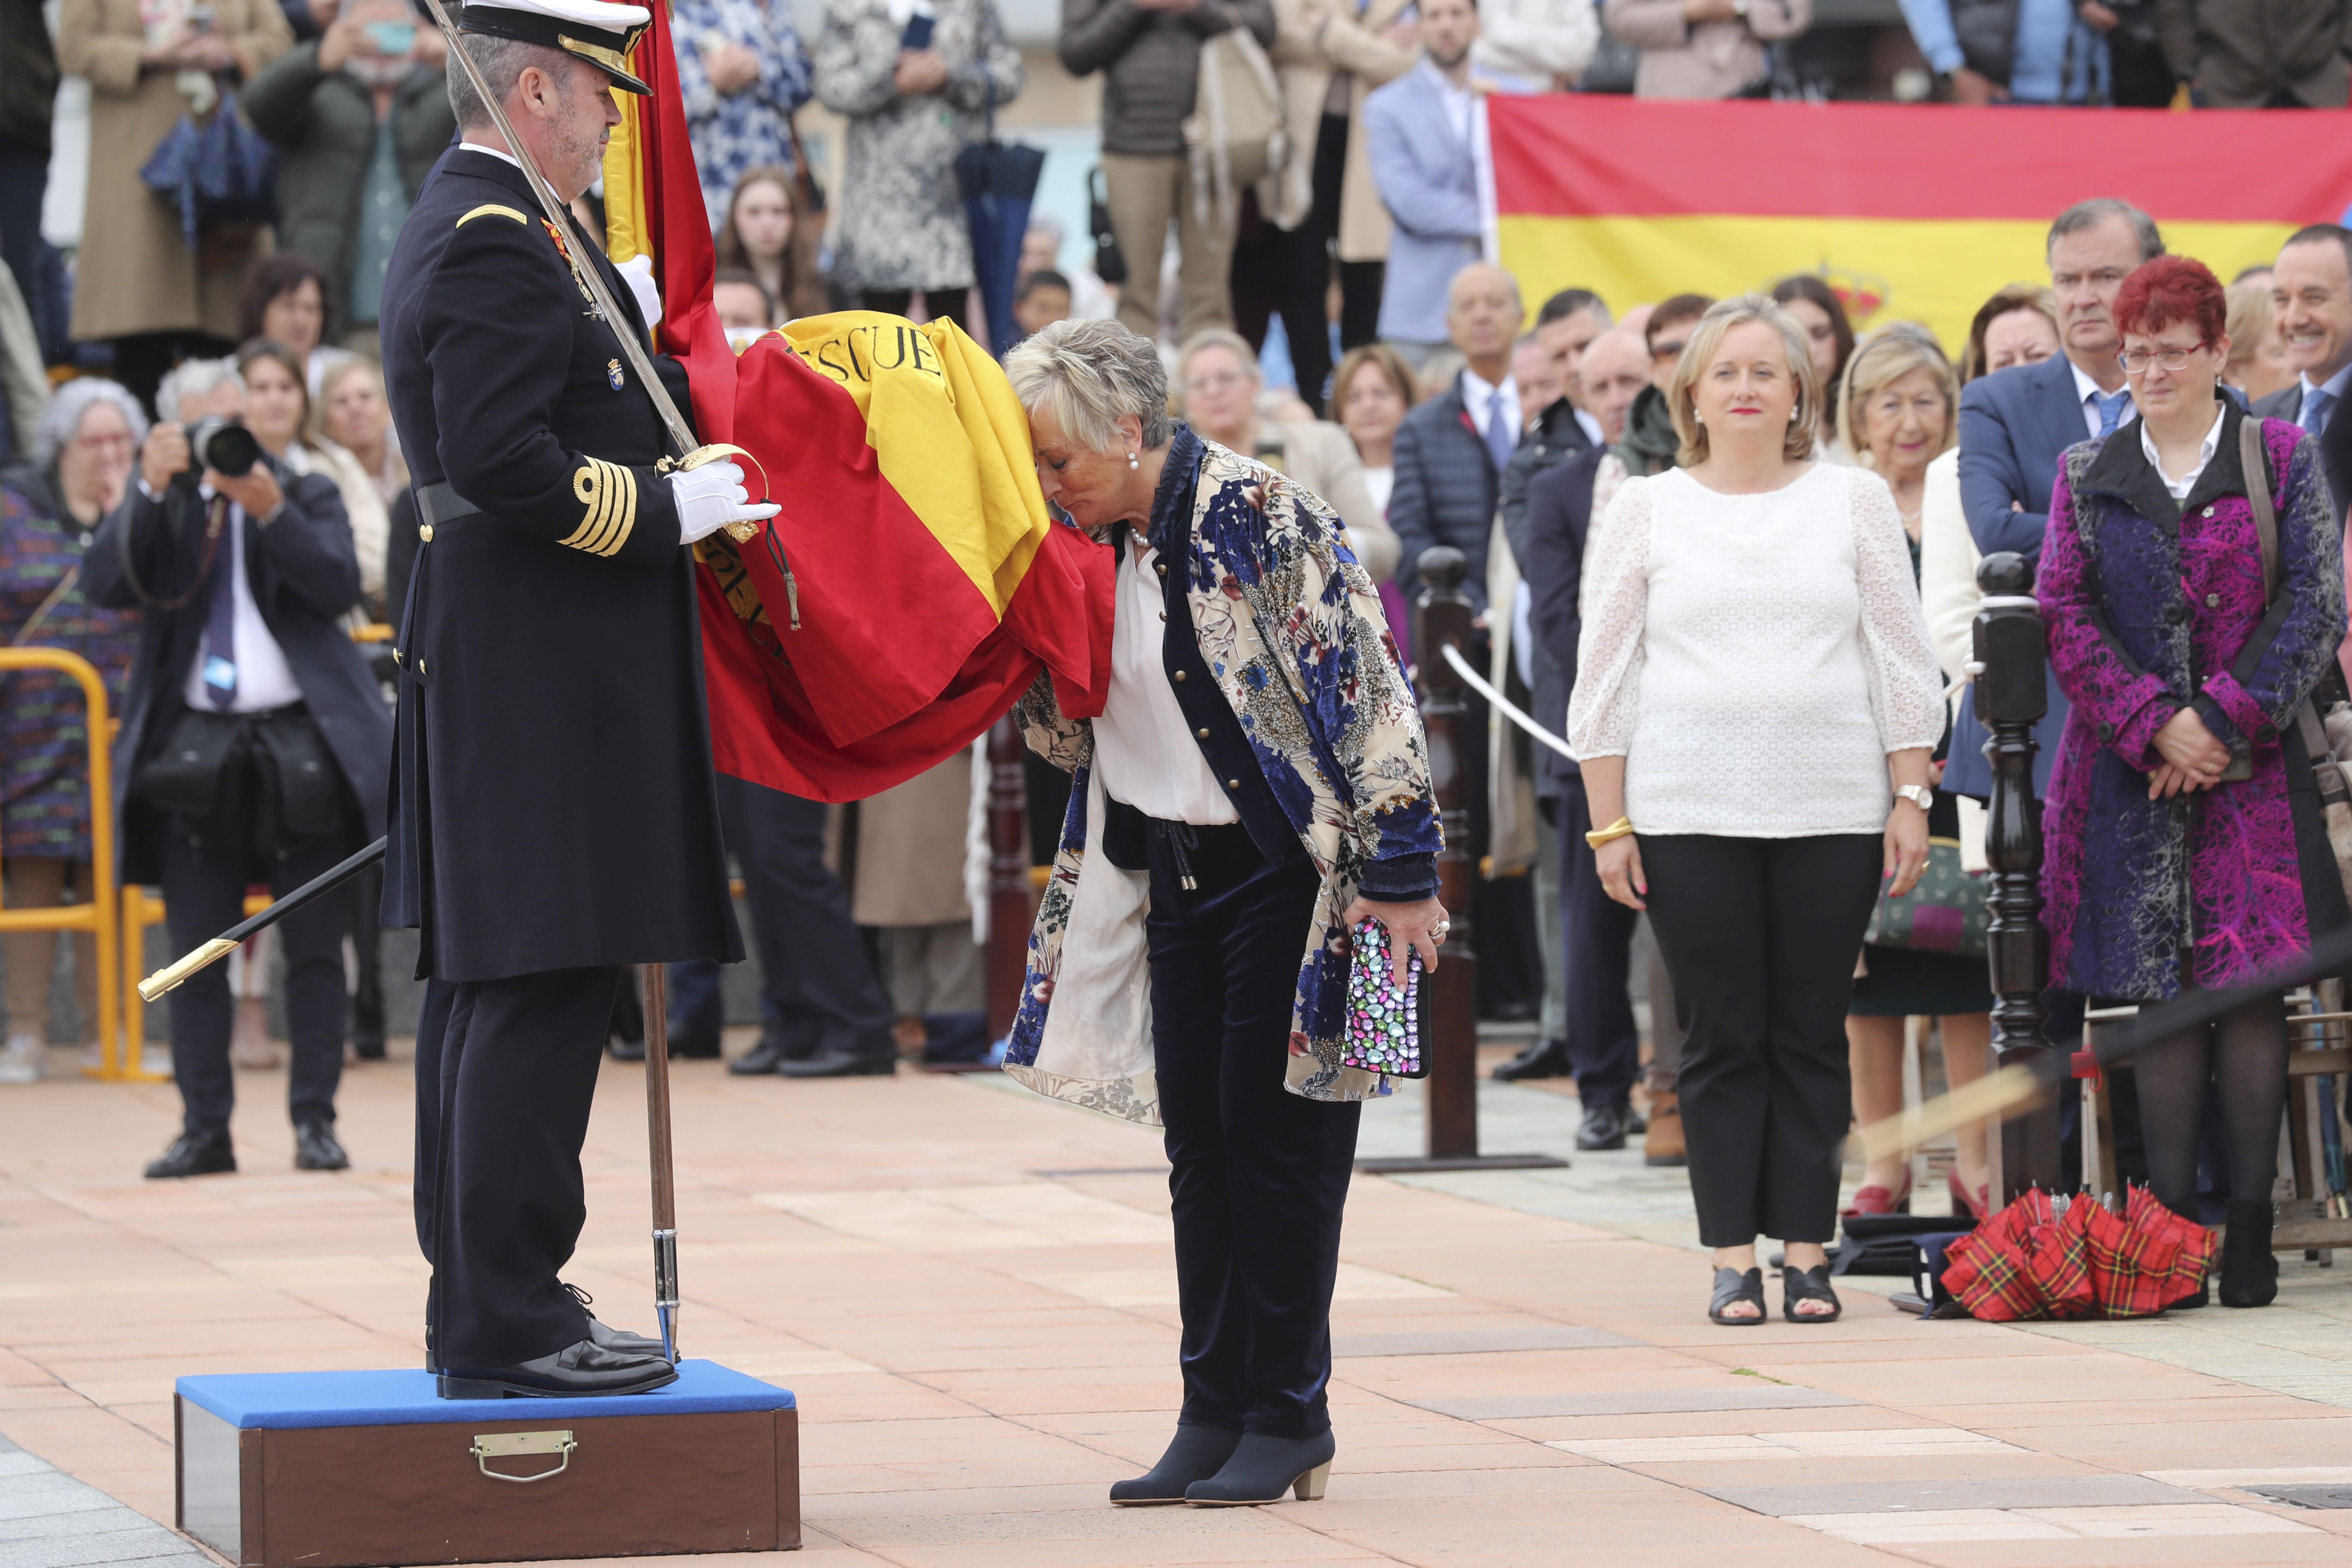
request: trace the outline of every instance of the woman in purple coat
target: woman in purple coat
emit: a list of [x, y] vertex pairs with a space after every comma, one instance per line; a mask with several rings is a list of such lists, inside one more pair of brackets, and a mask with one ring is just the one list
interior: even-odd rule
[[[2125, 371], [2140, 419], [2065, 452], [2053, 500], [2039, 590], [2055, 675], [2073, 704], [2048, 793], [2045, 889], [2054, 981], [2111, 1004], [2168, 999], [2186, 986], [2242, 986], [2296, 962], [2317, 931], [2347, 919], [2294, 714], [2328, 674], [2347, 628], [2338, 520], [2313, 443], [2286, 421], [2262, 424], [2263, 475], [2241, 462], [2241, 406], [2215, 384], [2229, 354], [2223, 289], [2207, 268], [2187, 258], [2158, 257], [2126, 279], [2116, 305]], [[2160, 1202], [2194, 1219], [2200, 1119], [2209, 1082], [2217, 1087], [2225, 1126], [2231, 1196], [2220, 1293], [2225, 1306], [2266, 1305], [2276, 1293], [2270, 1194], [2287, 1077], [2283, 1001], [2273, 994], [2139, 1051], [2134, 1062], [2151, 1185]], [[2278, 523], [2278, 588], [2266, 605], [2262, 552], [2248, 490], [2267, 484]]]

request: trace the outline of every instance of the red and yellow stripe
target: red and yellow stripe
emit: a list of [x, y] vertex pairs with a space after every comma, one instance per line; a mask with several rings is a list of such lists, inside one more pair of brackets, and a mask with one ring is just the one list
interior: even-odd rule
[[2284, 236], [2306, 223], [2339, 220], [2352, 194], [2352, 141], [2332, 119], [2290, 137], [2271, 115], [2227, 113], [1759, 102], [1686, 103], [1559, 94], [1487, 100], [1496, 253], [1518, 279], [1531, 312], [1550, 291], [1572, 285], [1595, 289], [1618, 308], [1688, 290], [1717, 296], [1753, 290], [1791, 272], [1820, 272], [1845, 297], [1860, 328], [1900, 318], [1927, 322], [1956, 354], [1978, 305], [2011, 281], [2047, 281], [2043, 243], [2052, 216], [2086, 196], [2122, 196], [2156, 216], [2170, 250], [2200, 258], [2223, 278], [2273, 257]]

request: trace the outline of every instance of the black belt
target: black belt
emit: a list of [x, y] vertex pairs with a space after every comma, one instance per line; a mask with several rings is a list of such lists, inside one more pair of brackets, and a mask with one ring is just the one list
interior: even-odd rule
[[446, 481], [416, 487], [415, 494], [421, 519], [427, 525], [436, 527], [467, 517], [479, 514], [482, 509], [465, 500]]

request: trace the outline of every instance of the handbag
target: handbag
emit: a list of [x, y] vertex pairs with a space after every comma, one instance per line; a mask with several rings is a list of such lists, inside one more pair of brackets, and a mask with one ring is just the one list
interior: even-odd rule
[[191, 113], [184, 113], [163, 136], [139, 172], [143, 184], [178, 206], [185, 244], [195, 249], [200, 227], [208, 224], [271, 225], [278, 217], [275, 195], [278, 159], [276, 149], [245, 119], [235, 92], [224, 91], [212, 113], [200, 125]]
[[1985, 956], [1989, 916], [1983, 879], [1964, 869], [1958, 839], [1931, 837], [1927, 866], [1910, 891], [1898, 897], [1883, 889], [1864, 939], [1867, 945], [1947, 953], [1970, 958]]
[[1200, 47], [1194, 110], [1181, 123], [1197, 217], [1204, 231], [1229, 226], [1238, 211], [1242, 190], [1286, 169], [1289, 153], [1280, 89], [1271, 61], [1247, 26], [1238, 24], [1205, 40]]
[[1088, 172], [1089, 226], [1096, 248], [1094, 270], [1104, 284], [1116, 286], [1125, 283], [1129, 276], [1129, 268], [1117, 239], [1102, 183], [1104, 179], [1103, 170], [1097, 166]]
[[1352, 932], [1340, 1065], [1398, 1078], [1417, 1079], [1427, 1075], [1429, 1060], [1423, 1047], [1422, 1014], [1418, 1005], [1418, 984], [1423, 970], [1418, 950], [1409, 952], [1406, 984], [1400, 989], [1393, 982], [1389, 933], [1379, 920], [1367, 916]]
[[218, 804], [223, 778], [232, 765], [242, 765], [242, 756], [250, 743], [251, 725], [247, 716], [192, 708], [182, 710], [164, 744], [135, 771], [130, 792], [133, 798], [152, 808], [196, 821], [209, 820]]
[[[2332, 694], [2324, 717], [2314, 696], [2300, 704], [2294, 720], [2305, 749], [2319, 796], [2328, 845], [2347, 900], [2352, 901], [2352, 705]], [[2280, 569], [2276, 511], [2259, 419], [2248, 416], [2240, 422], [2240, 453], [2248, 498], [2260, 543], [2266, 610], [2275, 596]]]

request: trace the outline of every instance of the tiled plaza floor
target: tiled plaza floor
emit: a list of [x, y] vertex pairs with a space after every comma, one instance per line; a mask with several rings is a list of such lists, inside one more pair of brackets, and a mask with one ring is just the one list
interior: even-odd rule
[[[2293, 1264], [2280, 1309], [2035, 1331], [1909, 1319], [1862, 1287], [1836, 1326], [1711, 1327], [1680, 1173], [1645, 1170], [1635, 1152], [1579, 1157], [1568, 1171], [1357, 1179], [1335, 1311], [1339, 1456], [1326, 1501], [1235, 1510], [1108, 1509], [1103, 1489], [1155, 1458], [1172, 1424], [1176, 1323], [1163, 1165], [1154, 1134], [1033, 1098], [1000, 1079], [916, 1076], [811, 1083], [730, 1079], [712, 1062], [677, 1070], [686, 1349], [794, 1388], [802, 1401], [807, 1548], [802, 1568], [1211, 1564], [1871, 1564], [2007, 1565], [2352, 1563], [2352, 1511], [2293, 1508], [2248, 1487], [2352, 1487], [2352, 1272]], [[408, 1070], [398, 1059], [348, 1073], [341, 1104], [354, 1171], [329, 1177], [292, 1172], [280, 1074], [240, 1074], [239, 1175], [160, 1186], [137, 1178], [177, 1121], [173, 1091], [63, 1080], [0, 1092], [0, 1568], [110, 1561], [57, 1554], [58, 1520], [104, 1502], [64, 1489], [71, 1477], [158, 1521], [172, 1510], [169, 1387], [181, 1373], [417, 1364], [424, 1275], [410, 1236]], [[648, 1328], [641, 1071], [608, 1063], [589, 1145], [590, 1229], [573, 1272], [611, 1321]], [[1566, 1152], [1576, 1105], [1546, 1089], [1491, 1087], [1487, 1147]], [[1415, 1106], [1400, 1100], [1367, 1115], [1366, 1152], [1409, 1152], [1418, 1140]]]

